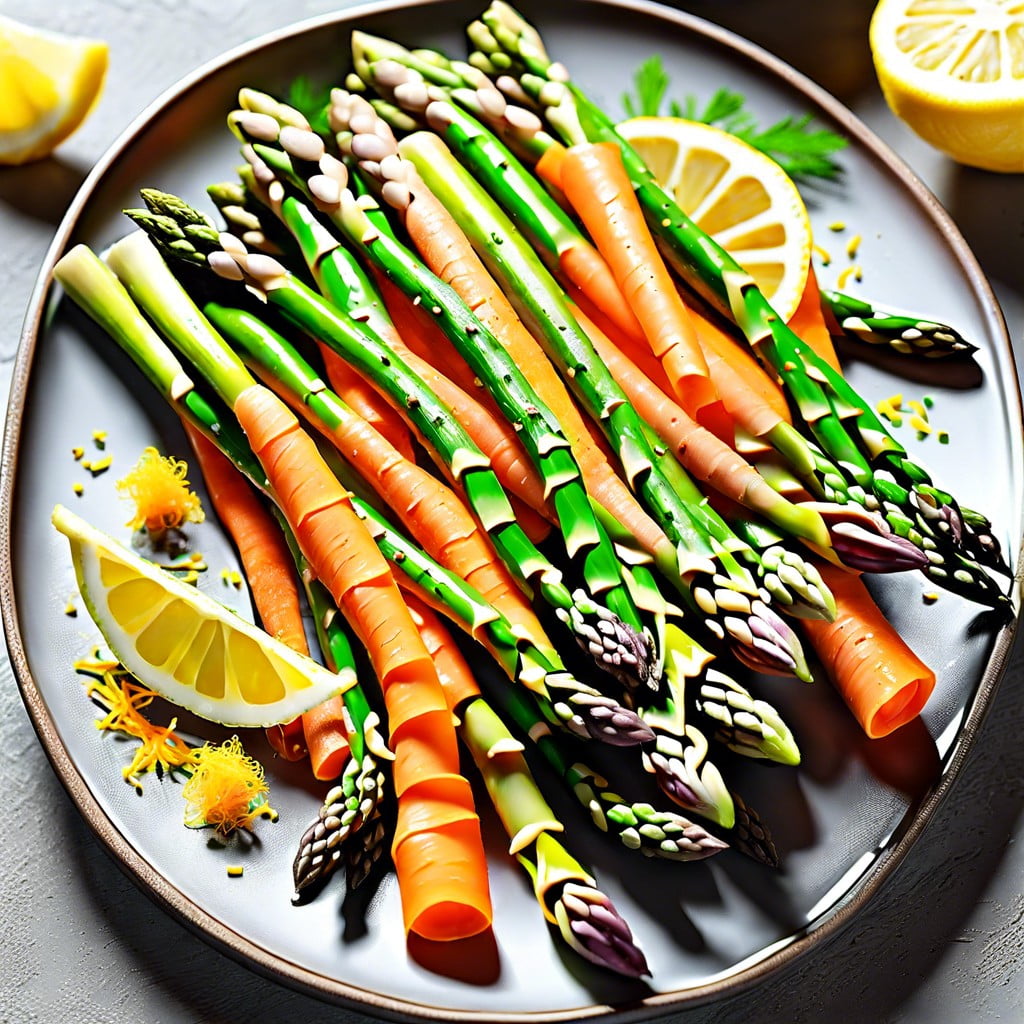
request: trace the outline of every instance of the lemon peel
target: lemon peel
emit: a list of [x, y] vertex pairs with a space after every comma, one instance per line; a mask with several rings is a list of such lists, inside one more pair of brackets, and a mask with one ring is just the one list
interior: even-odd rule
[[191, 776], [182, 788], [182, 797], [186, 801], [185, 826], [191, 828], [213, 827], [220, 835], [227, 835], [240, 828], [251, 830], [256, 817], [276, 815], [267, 803], [269, 790], [262, 765], [255, 759], [245, 753], [238, 737], [234, 736], [220, 745], [206, 744], [196, 750]]
[[1024, 172], [1024, 5], [1014, 0], [881, 0], [874, 12], [868, 37], [877, 76], [884, 96], [892, 111], [923, 139], [961, 164], [999, 172]]
[[102, 90], [108, 65], [109, 53], [106, 42], [37, 29], [0, 14], [0, 164], [21, 164], [47, 156], [80, 126], [94, 106]]
[[133, 469], [115, 485], [118, 492], [135, 506], [134, 514], [126, 524], [134, 529], [144, 528], [151, 533], [180, 527], [189, 522], [198, 523], [204, 521], [204, 514], [199, 497], [189, 489], [187, 462], [163, 455], [154, 447], [146, 447]]
[[779, 315], [788, 321], [798, 307], [809, 273], [813, 236], [806, 208], [794, 182], [774, 160], [724, 130], [703, 123], [675, 117], [637, 117], [618, 124], [617, 131], [637, 150], [659, 182], [673, 194], [682, 209], [753, 277]]

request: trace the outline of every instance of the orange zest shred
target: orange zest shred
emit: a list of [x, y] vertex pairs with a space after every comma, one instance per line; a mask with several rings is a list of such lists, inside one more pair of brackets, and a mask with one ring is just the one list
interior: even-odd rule
[[187, 462], [162, 455], [152, 446], [145, 449], [137, 463], [116, 486], [118, 491], [135, 505], [135, 513], [126, 525], [134, 529], [144, 528], [151, 533], [179, 527], [188, 522], [203, 522], [204, 514], [199, 497], [189, 487]]
[[121, 733], [141, 740], [132, 760], [122, 771], [123, 778], [141, 793], [143, 789], [140, 776], [153, 770], [160, 776], [177, 768], [189, 777], [181, 789], [186, 802], [185, 825], [190, 828], [213, 827], [223, 836], [239, 828], [251, 829], [257, 816], [276, 818], [276, 814], [267, 802], [268, 789], [262, 764], [245, 754], [237, 735], [219, 745], [191, 746], [175, 732], [176, 718], [166, 726], [155, 725], [142, 712], [158, 694], [144, 687], [116, 660], [102, 658], [98, 651], [93, 658], [76, 661], [73, 666], [78, 673], [90, 678], [86, 693], [107, 712], [96, 723], [97, 729]]
[[245, 754], [237, 735], [218, 746], [207, 744], [196, 750], [196, 764], [181, 792], [186, 802], [185, 825], [192, 828], [213, 826], [219, 834], [226, 835], [240, 828], [251, 829], [255, 818], [262, 816], [276, 816], [267, 803], [268, 789], [262, 764]]
[[75, 661], [74, 669], [90, 678], [86, 693], [105, 710], [106, 714], [95, 723], [98, 729], [126, 734], [141, 741], [131, 761], [122, 771], [123, 778], [142, 793], [141, 775], [150, 771], [164, 772], [179, 768], [189, 771], [196, 762], [196, 750], [175, 733], [176, 718], [166, 727], [155, 725], [142, 712], [158, 694], [141, 685], [115, 660], [97, 658]]

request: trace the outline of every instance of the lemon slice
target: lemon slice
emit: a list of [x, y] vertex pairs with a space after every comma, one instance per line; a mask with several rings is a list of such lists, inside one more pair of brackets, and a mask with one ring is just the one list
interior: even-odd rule
[[697, 122], [671, 117], [639, 117], [618, 124], [617, 131], [636, 149], [660, 183], [673, 193], [682, 210], [729, 253], [752, 276], [780, 316], [787, 321], [796, 310], [805, 287], [810, 266], [812, 233], [806, 208], [794, 183], [778, 164], [759, 151], [721, 129]]
[[889, 107], [922, 138], [960, 163], [1000, 172], [1024, 172], [1024, 4], [1019, 0], [881, 0], [873, 15], [870, 30], [870, 45], [879, 82]]
[[306, 656], [297, 653], [219, 603], [150, 562], [140, 558], [59, 504], [52, 514], [53, 525], [69, 539], [77, 580], [84, 602], [116, 659], [145, 685], [173, 703], [204, 718], [234, 727], [267, 727], [288, 721], [355, 684], [354, 673], [333, 673]]
[[104, 42], [43, 31], [0, 15], [0, 163], [19, 164], [48, 155], [81, 124], [90, 111], [101, 91], [108, 63], [108, 48]]

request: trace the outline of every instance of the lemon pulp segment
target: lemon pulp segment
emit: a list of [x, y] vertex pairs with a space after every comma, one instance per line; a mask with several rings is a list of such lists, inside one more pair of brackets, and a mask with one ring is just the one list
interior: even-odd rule
[[351, 672], [333, 673], [307, 656], [295, 652], [215, 600], [120, 545], [60, 505], [53, 512], [53, 525], [69, 539], [79, 588], [88, 609], [115, 657], [146, 686], [196, 715], [235, 727], [266, 727], [288, 721], [350, 687], [356, 679]]

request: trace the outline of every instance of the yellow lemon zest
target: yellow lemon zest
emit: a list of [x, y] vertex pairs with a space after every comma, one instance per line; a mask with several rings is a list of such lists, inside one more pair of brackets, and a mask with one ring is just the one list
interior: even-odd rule
[[251, 830], [255, 819], [272, 813], [266, 802], [268, 790], [262, 765], [245, 753], [237, 735], [218, 746], [207, 744], [196, 751], [196, 764], [191, 777], [183, 787], [182, 794], [187, 802], [185, 824], [190, 827], [212, 826], [224, 836], [240, 828]]
[[189, 489], [187, 462], [161, 455], [157, 449], [151, 446], [145, 449], [133, 469], [116, 484], [118, 491], [135, 504], [135, 514], [126, 524], [134, 529], [144, 528], [152, 533], [182, 526], [186, 522], [203, 522], [204, 514], [199, 497]]
[[77, 672], [91, 678], [86, 693], [105, 710], [106, 714], [95, 723], [99, 730], [119, 732], [141, 741], [131, 761], [122, 771], [123, 778], [141, 792], [142, 788], [140, 776], [149, 771], [169, 771], [175, 768], [189, 769], [196, 761], [196, 750], [175, 733], [176, 718], [165, 727], [155, 725], [142, 712], [158, 694], [138, 683], [117, 661], [95, 658], [76, 661], [74, 667]]

